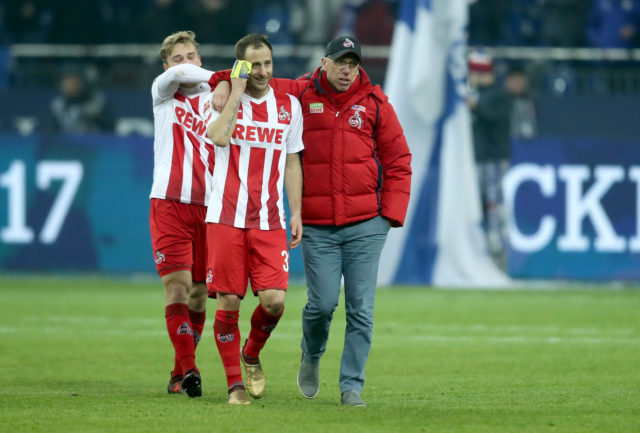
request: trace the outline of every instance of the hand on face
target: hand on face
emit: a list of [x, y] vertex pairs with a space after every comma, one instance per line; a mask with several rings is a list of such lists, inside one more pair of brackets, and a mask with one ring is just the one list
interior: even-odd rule
[[201, 67], [201, 59], [196, 47], [192, 43], [188, 43], [180, 43], [176, 44], [167, 59], [167, 61], [164, 65], [165, 70], [173, 66], [185, 63], [189, 63]]

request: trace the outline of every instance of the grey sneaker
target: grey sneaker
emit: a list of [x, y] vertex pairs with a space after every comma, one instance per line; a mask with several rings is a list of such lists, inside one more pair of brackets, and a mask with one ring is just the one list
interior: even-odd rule
[[359, 394], [355, 391], [346, 391], [341, 394], [341, 402], [343, 405], [347, 405], [355, 407], [366, 407], [367, 403], [361, 399]]
[[318, 394], [319, 390], [319, 362], [313, 363], [309, 361], [305, 360], [303, 355], [301, 361], [299, 371], [297, 377], [298, 386], [303, 396], [309, 399], [315, 398]]

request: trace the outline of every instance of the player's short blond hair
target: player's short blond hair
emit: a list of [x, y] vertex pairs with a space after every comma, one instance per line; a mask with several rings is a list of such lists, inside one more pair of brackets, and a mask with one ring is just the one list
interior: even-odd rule
[[176, 32], [166, 37], [163, 42], [160, 51], [160, 56], [163, 62], [167, 63], [169, 56], [176, 45], [181, 43], [183, 44], [192, 43], [197, 50], [199, 44], [196, 41], [196, 34], [192, 31], [188, 30], [186, 31], [182, 31]]

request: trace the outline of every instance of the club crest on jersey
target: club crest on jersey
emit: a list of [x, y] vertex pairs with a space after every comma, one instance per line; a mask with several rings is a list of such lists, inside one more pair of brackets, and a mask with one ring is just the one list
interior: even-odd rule
[[290, 121], [291, 119], [291, 114], [288, 112], [286, 110], [284, 106], [283, 104], [280, 109], [279, 116], [278, 114], [279, 120], [283, 121], [287, 120]]
[[208, 268], [208, 272], [206, 277], [206, 281], [204, 281], [208, 284], [212, 282], [213, 278], [212, 269], [210, 268]]
[[346, 48], [353, 48], [355, 45], [351, 39], [347, 38], [346, 37], [343, 43], [343, 46]]
[[324, 110], [323, 103], [310, 103], [309, 105], [309, 109], [310, 113], [323, 113]]
[[356, 127], [360, 130], [363, 122], [359, 111], [356, 111], [353, 116], [351, 116], [348, 120], [350, 126], [352, 127]]
[[154, 260], [156, 264], [160, 264], [164, 262], [165, 260], [165, 255], [158, 250], [158, 251], [155, 252], [155, 260]]

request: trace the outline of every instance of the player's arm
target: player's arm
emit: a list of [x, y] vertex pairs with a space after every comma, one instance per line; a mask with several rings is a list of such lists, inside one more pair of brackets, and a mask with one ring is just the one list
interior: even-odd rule
[[207, 134], [214, 144], [221, 147], [227, 147], [236, 125], [239, 107], [241, 102], [242, 95], [246, 87], [246, 82], [251, 70], [251, 64], [243, 60], [235, 62], [231, 76], [231, 90], [228, 101], [221, 113], [207, 128]]
[[303, 123], [303, 119], [301, 107], [299, 102], [294, 96], [290, 96], [292, 104], [292, 116], [290, 128], [287, 138], [286, 147], [287, 155], [284, 177], [286, 192], [289, 201], [290, 217], [289, 224], [291, 237], [288, 243], [290, 250], [295, 248], [301, 243], [303, 229], [301, 215], [303, 180], [303, 174], [300, 156], [300, 152], [305, 148], [302, 141]]
[[226, 104], [229, 99], [231, 91], [231, 84], [226, 81], [221, 81], [215, 88], [212, 95], [212, 101], [213, 107], [216, 111], [221, 112], [224, 108]]
[[272, 78], [270, 83], [273, 88], [282, 92], [290, 94], [299, 97], [302, 92], [308, 87], [310, 82], [308, 79], [304, 79], [306, 75], [301, 78], [295, 80], [283, 78]]
[[290, 217], [289, 221], [291, 237], [288, 243], [289, 249], [294, 249], [300, 244], [302, 237], [301, 202], [302, 197], [303, 177], [300, 157], [300, 153], [289, 153], [286, 157], [286, 161], [284, 177], [286, 192], [289, 204], [290, 213]]
[[[208, 83], [214, 90], [212, 101], [214, 109], [219, 112], [222, 111], [228, 99], [230, 92], [230, 76], [231, 70], [225, 70], [214, 73]], [[270, 84], [273, 89], [299, 97], [303, 90], [309, 86], [311, 74], [306, 74], [295, 80], [280, 78], [272, 78]]]
[[212, 97], [212, 104], [215, 111], [222, 112], [226, 104], [230, 95], [231, 89], [230, 77], [231, 75], [231, 69], [216, 72], [208, 82], [211, 88], [214, 89]]
[[173, 66], [167, 69], [166, 71], [156, 78], [156, 83], [158, 96], [162, 99], [173, 96], [181, 84], [194, 83], [205, 83], [211, 80], [214, 72], [205, 69], [192, 64], [185, 63]]

